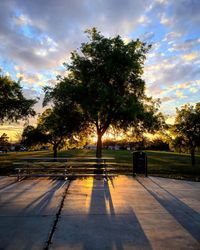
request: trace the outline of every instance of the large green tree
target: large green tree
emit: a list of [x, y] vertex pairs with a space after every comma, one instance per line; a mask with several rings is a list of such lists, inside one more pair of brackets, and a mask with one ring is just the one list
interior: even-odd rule
[[21, 86], [19, 81], [17, 82], [11, 79], [11, 78], [0, 73], [0, 123], [2, 123], [5, 121], [16, 121], [20, 119], [22, 119], [29, 116], [34, 116], [35, 112], [32, 107], [36, 102], [35, 100], [31, 99], [26, 99], [23, 94]]
[[52, 89], [46, 87], [46, 92], [45, 101], [52, 101], [56, 107], [61, 106], [66, 106], [68, 102], [72, 102], [79, 107], [84, 118], [83, 120], [88, 126], [96, 129], [97, 137], [97, 147], [96, 156], [101, 158], [102, 152], [102, 137], [110, 126], [125, 129], [132, 126], [136, 126], [143, 131], [155, 128], [158, 124], [159, 117], [156, 113], [157, 109], [151, 98], [147, 98], [144, 93], [145, 87], [145, 83], [142, 78], [144, 61], [147, 53], [151, 47], [137, 39], [126, 44], [120, 36], [112, 38], [106, 38], [94, 28], [87, 31], [89, 41], [81, 45], [80, 50], [72, 52], [70, 65], [65, 63], [68, 74], [66, 77], [59, 77], [57, 85]]
[[198, 146], [200, 146], [200, 103], [198, 103], [194, 106], [189, 104], [184, 106], [179, 110], [177, 108], [175, 122], [171, 129], [175, 137], [173, 141], [173, 145], [177, 150], [182, 151], [189, 151], [191, 155], [191, 158], [192, 166], [195, 166], [195, 151]]

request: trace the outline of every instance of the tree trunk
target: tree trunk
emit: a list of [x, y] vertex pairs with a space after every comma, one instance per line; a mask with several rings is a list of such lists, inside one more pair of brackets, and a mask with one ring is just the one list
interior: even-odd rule
[[53, 145], [53, 157], [56, 158], [57, 158], [57, 150], [58, 146], [57, 145]]
[[97, 158], [101, 158], [102, 156], [102, 133], [98, 133], [97, 145], [96, 152], [96, 156]]
[[192, 148], [191, 151], [191, 158], [192, 166], [194, 167], [196, 163], [195, 160], [195, 148]]

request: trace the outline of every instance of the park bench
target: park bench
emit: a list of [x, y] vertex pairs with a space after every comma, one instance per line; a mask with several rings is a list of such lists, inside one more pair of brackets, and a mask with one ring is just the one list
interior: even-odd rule
[[[43, 176], [50, 177], [62, 177], [66, 178], [67, 176], [67, 168], [66, 163], [56, 162], [54, 163], [51, 161], [44, 161], [44, 159], [41, 163], [40, 161], [35, 162], [26, 160], [27, 161], [14, 162], [13, 164], [17, 173], [17, 180], [19, 181], [25, 178], [26, 177], [39, 177]], [[49, 166], [49, 164], [51, 164], [53, 163], [53, 165]]]
[[109, 161], [115, 158], [109, 157], [102, 158], [88, 157], [71, 157], [63, 158], [65, 157], [49, 158], [22, 158], [21, 161], [13, 163], [15, 167], [15, 171], [17, 171], [17, 176], [18, 182], [26, 177], [37, 177], [41, 176], [56, 177], [62, 177], [66, 179], [70, 177], [81, 177], [92, 176], [100, 174], [105, 178], [109, 177], [108, 176], [108, 172], [114, 170], [113, 166], [117, 163]]

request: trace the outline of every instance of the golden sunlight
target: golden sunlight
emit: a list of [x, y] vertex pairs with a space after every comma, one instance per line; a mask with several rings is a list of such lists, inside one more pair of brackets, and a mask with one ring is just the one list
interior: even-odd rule
[[0, 128], [0, 136], [4, 133], [6, 133], [7, 134], [9, 138], [9, 142], [16, 142], [20, 139], [23, 129], [23, 127], [19, 126], [15, 125], [17, 126], [9, 125], [2, 125]]

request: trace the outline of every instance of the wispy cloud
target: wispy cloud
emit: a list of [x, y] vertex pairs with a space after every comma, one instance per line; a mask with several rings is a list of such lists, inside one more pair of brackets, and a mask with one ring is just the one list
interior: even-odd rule
[[190, 50], [200, 45], [200, 38], [197, 38], [193, 39], [189, 39], [181, 43], [175, 44], [177, 43], [173, 43], [171, 47], [170, 49], [169, 47], [169, 51], [173, 52], [174, 51], [183, 51]]
[[181, 57], [186, 61], [192, 61], [197, 58], [199, 57], [198, 51], [197, 53], [196, 51], [191, 53], [185, 54], [184, 53]]
[[184, 95], [184, 93], [182, 91], [176, 90], [175, 94], [178, 98], [183, 99], [187, 97], [188, 96]]

